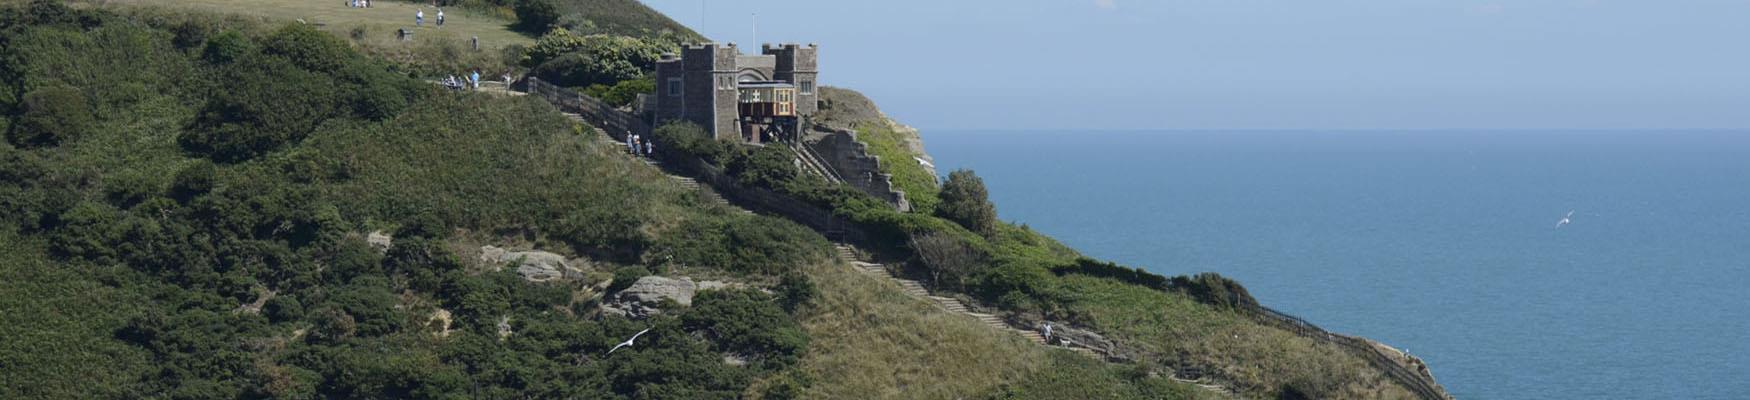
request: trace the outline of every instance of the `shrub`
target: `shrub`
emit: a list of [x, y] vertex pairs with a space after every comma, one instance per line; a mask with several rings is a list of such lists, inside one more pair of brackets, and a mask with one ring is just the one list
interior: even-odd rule
[[556, 5], [550, 0], [521, 0], [514, 9], [518, 19], [516, 28], [525, 32], [536, 33], [544, 32], [560, 18], [560, 13]]
[[808, 338], [799, 325], [764, 293], [749, 289], [704, 290], [693, 299], [693, 309], [682, 316], [683, 326], [690, 331], [702, 332], [711, 339], [716, 350], [729, 353], [758, 356], [764, 359], [770, 368], [793, 364], [807, 347]]
[[798, 177], [799, 172], [795, 164], [796, 156], [786, 146], [764, 146], [754, 148], [750, 151], [736, 151], [728, 163], [727, 172], [736, 177], [738, 183], [745, 186], [773, 189], [779, 189], [786, 183]]
[[202, 54], [203, 58], [214, 64], [228, 64], [240, 59], [254, 52], [253, 43], [237, 31], [225, 31], [214, 36], [207, 42]]
[[1171, 279], [1171, 284], [1174, 289], [1184, 293], [1200, 302], [1221, 307], [1251, 309], [1259, 308], [1259, 304], [1241, 284], [1216, 273], [1200, 273], [1190, 277], [1180, 276]]
[[827, 244], [824, 239], [803, 227], [770, 217], [733, 218], [727, 221], [708, 219], [692, 219], [662, 238], [661, 246], [671, 252], [676, 262], [690, 265], [715, 267], [742, 273], [758, 273], [776, 275], [794, 271], [799, 266], [823, 259], [826, 255]]
[[217, 92], [200, 111], [193, 126], [177, 139], [185, 149], [221, 162], [238, 162], [259, 156], [301, 140], [337, 111], [336, 91], [331, 79], [294, 68], [284, 60], [255, 57], [232, 68], [228, 76], [230, 83], [226, 89]]
[[613, 274], [613, 279], [609, 286], [604, 293], [611, 295], [627, 288], [634, 284], [640, 278], [651, 275], [650, 271], [646, 268], [641, 266], [627, 266], [615, 270]]
[[937, 215], [957, 223], [966, 228], [982, 235], [989, 236], [995, 233], [996, 225], [996, 211], [988, 199], [988, 193], [982, 180], [971, 170], [956, 170], [951, 173], [943, 184], [940, 196], [941, 201], [936, 210]]
[[185, 203], [193, 198], [207, 193], [214, 187], [217, 171], [212, 163], [205, 160], [195, 160], [177, 172], [174, 177], [168, 194], [173, 198]]
[[566, 54], [542, 63], [532, 69], [531, 74], [549, 82], [563, 86], [586, 86], [594, 84], [609, 83], [638, 78], [643, 74], [634, 65], [622, 61], [600, 58], [590, 54], [578, 52]]
[[966, 278], [972, 277], [986, 265], [985, 256], [966, 243], [950, 235], [938, 233], [926, 233], [913, 236], [910, 245], [922, 264], [931, 275], [933, 283], [948, 288], [962, 288], [965, 284]]
[[719, 141], [713, 138], [701, 127], [693, 123], [681, 121], [665, 121], [651, 133], [657, 142], [663, 145], [658, 147], [658, 151], [666, 157], [674, 156], [696, 158], [715, 164], [721, 165], [730, 154], [733, 145]]
[[282, 57], [300, 67], [312, 71], [330, 73], [340, 70], [351, 62], [352, 50], [348, 44], [335, 36], [320, 31], [312, 26], [301, 24], [289, 24], [269, 35], [263, 42], [264, 53]]
[[654, 93], [655, 85], [653, 78], [643, 78], [621, 81], [610, 86], [603, 84], [593, 84], [584, 90], [584, 94], [591, 96], [618, 107], [626, 107], [634, 105], [639, 94]]
[[780, 280], [779, 284], [775, 288], [779, 303], [786, 311], [793, 313], [820, 295], [819, 291], [814, 284], [806, 275], [799, 273], [787, 273]]
[[582, 207], [571, 212], [561, 220], [555, 230], [557, 237], [569, 244], [575, 251], [608, 259], [630, 262], [638, 260], [652, 240], [642, 229], [644, 221], [635, 208], [611, 206]]
[[86, 96], [77, 89], [63, 86], [52, 86], [32, 91], [24, 96], [19, 124], [8, 135], [9, 142], [20, 147], [30, 147], [53, 146], [74, 140], [94, 125], [92, 107]]

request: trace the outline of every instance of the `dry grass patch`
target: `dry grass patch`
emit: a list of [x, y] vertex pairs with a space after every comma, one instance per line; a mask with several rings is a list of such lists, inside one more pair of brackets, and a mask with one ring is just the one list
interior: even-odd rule
[[949, 399], [981, 395], [1003, 383], [1019, 380], [1048, 364], [1046, 350], [1024, 342], [1020, 338], [991, 329], [967, 317], [951, 314], [901, 292], [896, 284], [857, 273], [846, 266], [814, 267], [807, 271], [822, 292], [814, 308], [803, 317], [803, 327], [813, 339], [812, 347], [799, 366], [811, 376], [814, 383], [805, 398], [916, 399]]

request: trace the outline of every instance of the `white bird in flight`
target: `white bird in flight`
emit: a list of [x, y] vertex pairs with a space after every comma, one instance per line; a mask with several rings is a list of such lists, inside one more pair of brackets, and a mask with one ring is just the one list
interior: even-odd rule
[[646, 328], [636, 334], [625, 342], [620, 343], [608, 351], [607, 354], [610, 354], [615, 351], [623, 347], [628, 347], [634, 345], [634, 341], [640, 336], [645, 333], [652, 329]]
[[1566, 225], [1571, 224], [1571, 218], [1575, 211], [1570, 210], [1566, 215], [1557, 222], [1556, 227], [1558, 229]]

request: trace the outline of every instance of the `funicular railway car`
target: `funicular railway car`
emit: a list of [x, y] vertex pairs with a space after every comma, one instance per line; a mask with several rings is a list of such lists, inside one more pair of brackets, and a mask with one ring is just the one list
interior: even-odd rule
[[796, 100], [797, 90], [794, 84], [778, 81], [750, 81], [737, 83], [738, 109], [744, 136], [750, 143], [761, 143], [781, 139], [785, 134], [783, 127], [797, 116]]

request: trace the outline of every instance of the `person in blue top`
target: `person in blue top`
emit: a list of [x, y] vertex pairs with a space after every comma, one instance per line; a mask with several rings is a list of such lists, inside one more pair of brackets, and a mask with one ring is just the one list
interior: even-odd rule
[[474, 89], [478, 89], [480, 84], [480, 74], [478, 68], [471, 73], [470, 78]]

